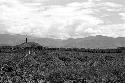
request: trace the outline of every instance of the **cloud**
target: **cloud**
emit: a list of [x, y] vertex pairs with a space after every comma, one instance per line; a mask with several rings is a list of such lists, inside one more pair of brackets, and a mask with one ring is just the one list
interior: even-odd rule
[[122, 5], [120, 4], [115, 3], [111, 2], [106, 2], [105, 5], [110, 7], [117, 8], [122, 7]]
[[118, 25], [113, 24], [113, 25], [102, 26], [101, 28], [102, 30], [102, 34], [106, 36], [115, 37], [125, 37], [124, 32], [125, 34], [125, 30], [124, 26], [125, 28], [125, 24], [116, 24]]
[[[0, 30], [13, 34], [26, 34], [39, 37], [49, 37], [65, 39], [66, 38], [86, 37], [86, 36], [102, 34], [103, 35], [114, 36], [112, 37], [120, 36], [120, 29], [116, 28], [120, 26], [120, 28], [124, 26], [124, 24], [118, 24], [120, 25], [114, 24], [110, 24], [103, 25], [106, 23], [104, 19], [99, 16], [104, 15], [110, 15], [104, 12], [106, 14], [98, 13], [103, 11], [104, 10], [106, 11], [108, 10], [105, 9], [114, 8], [122, 8], [123, 6], [118, 4], [107, 2], [102, 4], [101, 1], [102, 0], [90, 0], [86, 2], [76, 2], [74, 1], [69, 3], [65, 5], [42, 5], [47, 1], [43, 0], [36, 0], [38, 1], [32, 0], [23, 0], [23, 2], [22, 2], [19, 0], [12, 0], [14, 1], [6, 0], [1, 0], [0, 3], [0, 11], [3, 13], [0, 13], [0, 26], [2, 29]], [[114, 28], [111, 27], [115, 27], [114, 31], [110, 30]], [[108, 13], [111, 12], [109, 10]]]
[[125, 22], [125, 13], [119, 13], [119, 14], [122, 18]]
[[88, 33], [92, 33], [90, 34], [95, 36], [96, 35], [100, 35], [112, 37], [116, 38], [117, 37], [125, 37], [125, 33], [124, 35], [125, 31], [125, 27], [124, 29], [125, 25], [125, 24], [114, 24], [110, 25], [106, 25], [94, 27], [92, 30], [91, 28], [89, 29], [90, 28], [87, 29]]

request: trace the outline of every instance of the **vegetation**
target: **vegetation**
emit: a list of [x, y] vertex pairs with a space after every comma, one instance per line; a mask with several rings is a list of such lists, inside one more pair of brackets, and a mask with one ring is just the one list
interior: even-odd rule
[[39, 46], [35, 47], [26, 47], [22, 48], [14, 46], [13, 47], [9, 46], [2, 46], [4, 47], [0, 47], [0, 83], [125, 83], [125, 57], [124, 50], [120, 48], [114, 49], [88, 49], [80, 48], [82, 49], [74, 48], [51, 48]]

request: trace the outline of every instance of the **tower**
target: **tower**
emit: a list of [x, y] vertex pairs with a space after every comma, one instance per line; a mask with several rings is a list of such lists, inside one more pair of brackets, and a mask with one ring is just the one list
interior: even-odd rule
[[26, 37], [26, 42], [27, 44], [28, 40]]

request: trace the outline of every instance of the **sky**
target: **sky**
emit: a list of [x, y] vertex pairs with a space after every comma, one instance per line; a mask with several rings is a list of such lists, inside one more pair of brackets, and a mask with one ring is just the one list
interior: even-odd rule
[[6, 33], [11, 34], [17, 34], [28, 35], [43, 38], [56, 38], [60, 39], [77, 38], [84, 38], [84, 37], [100, 35], [112, 37], [116, 38], [117, 37], [125, 37], [125, 1], [123, 0], [0, 0], [0, 12], [1, 10], [0, 17], [0, 33], [2, 34]]

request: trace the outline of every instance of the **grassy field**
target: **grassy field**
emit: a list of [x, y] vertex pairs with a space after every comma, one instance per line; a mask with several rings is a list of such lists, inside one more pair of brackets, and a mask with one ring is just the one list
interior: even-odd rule
[[70, 50], [65, 49], [61, 50], [57, 49], [57, 50], [49, 48], [40, 49], [34, 48], [36, 49], [32, 48], [24, 49], [26, 48], [16, 49], [12, 49], [8, 50], [5, 48], [1, 48], [0, 57], [0, 69], [1, 67], [0, 74], [0, 83], [125, 83], [125, 53], [117, 51], [116, 53], [114, 52], [102, 52], [104, 53], [98, 52], [86, 51]]

